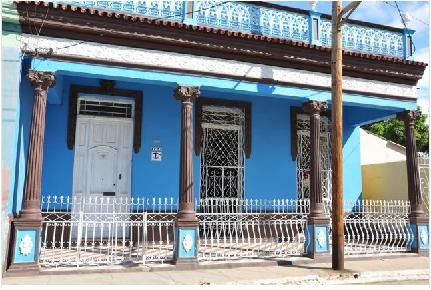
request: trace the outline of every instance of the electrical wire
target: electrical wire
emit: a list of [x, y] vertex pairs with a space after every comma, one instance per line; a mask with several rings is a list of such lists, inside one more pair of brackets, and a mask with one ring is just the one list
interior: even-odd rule
[[[397, 1], [394, 1], [396, 6], [396, 8], [398, 12], [402, 22], [404, 26], [404, 28], [407, 28], [407, 26], [405, 22], [404, 17], [403, 17], [400, 9], [398, 5]], [[413, 53], [416, 52], [416, 47], [414, 43], [413, 38], [411, 38], [411, 42], [413, 51]]]
[[[385, 1], [386, 4], [394, 8], [397, 8], [399, 11], [404, 12], [406, 11], [401, 10], [398, 6], [397, 4], [396, 6], [392, 4], [388, 1]], [[429, 26], [429, 23], [426, 22], [412, 15], [411, 16], [411, 17], [425, 25]]]

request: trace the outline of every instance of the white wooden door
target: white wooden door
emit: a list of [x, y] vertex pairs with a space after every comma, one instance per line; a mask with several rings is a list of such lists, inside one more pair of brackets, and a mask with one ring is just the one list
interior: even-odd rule
[[[76, 130], [73, 187], [73, 198], [80, 202], [74, 204], [73, 209], [72, 219], [75, 224], [84, 222], [82, 228], [94, 238], [119, 236], [117, 227], [121, 227], [120, 232], [121, 236], [128, 234], [128, 230], [120, 223], [128, 218], [131, 189], [131, 170], [133, 127], [133, 119], [104, 117], [78, 116]], [[75, 237], [80, 236], [77, 226]]]

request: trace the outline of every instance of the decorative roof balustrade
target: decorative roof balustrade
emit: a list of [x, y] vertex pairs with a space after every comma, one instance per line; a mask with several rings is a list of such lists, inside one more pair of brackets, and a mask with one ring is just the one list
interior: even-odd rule
[[179, 21], [183, 21], [183, 16], [185, 1], [56, 1], [56, 3], [65, 3], [81, 7], [96, 8], [115, 11], [119, 11], [134, 14], [144, 15], [159, 18], [165, 18]]
[[197, 15], [197, 23], [212, 26], [222, 27], [228, 29], [283, 38], [288, 38], [308, 42], [309, 40], [309, 16], [305, 14], [290, 12], [258, 6], [258, 5], [240, 2], [229, 2], [222, 4], [218, 1], [196, 1], [194, 9]]
[[[183, 22], [189, 24], [218, 27], [230, 30], [262, 35], [273, 37], [290, 39], [325, 46], [331, 46], [332, 25], [329, 15], [322, 14], [317, 12], [252, 2], [214, 1], [162, 1], [150, 1], [56, 1], [56, 3], [65, 3], [83, 7], [94, 8], [130, 13]], [[347, 50], [360, 51], [368, 53], [390, 56], [407, 59], [412, 59], [413, 52], [412, 43], [413, 30], [392, 28], [358, 21], [350, 21], [343, 25], [343, 48]]]

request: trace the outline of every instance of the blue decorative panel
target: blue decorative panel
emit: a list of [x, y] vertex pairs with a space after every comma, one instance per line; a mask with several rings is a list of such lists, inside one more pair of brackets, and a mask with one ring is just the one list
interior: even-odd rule
[[409, 244], [408, 246], [413, 250], [417, 249], [417, 225], [415, 224], [410, 224], [410, 232], [406, 233], [412, 238], [409, 240]]
[[305, 235], [306, 233], [305, 242], [305, 247], [306, 247], [305, 251], [307, 254], [311, 254], [314, 250], [314, 241], [313, 237], [314, 229], [314, 225], [306, 225]]
[[150, 1], [145, 1], [54, 1], [57, 3], [65, 3], [73, 5], [78, 6], [93, 8], [97, 8], [133, 14], [139, 14], [159, 18], [169, 19], [182, 21], [184, 16], [183, 15], [183, 8], [186, 2], [182, 1]]
[[315, 239], [314, 237], [315, 245], [315, 249], [317, 253], [322, 252], [327, 252], [329, 251], [329, 247], [328, 238], [329, 240], [328, 233], [328, 226], [315, 226]]
[[[78, 6], [96, 8], [134, 14], [138, 14], [156, 18], [170, 19], [190, 24], [199, 24], [209, 26], [225, 28], [231, 30], [296, 40], [309, 43], [312, 36], [312, 23], [311, 18], [320, 14], [314, 11], [310, 14], [265, 7], [251, 3], [228, 1], [195, 1], [193, 8], [193, 18], [186, 17], [185, 1], [150, 1], [54, 1], [58, 3], [66, 3]], [[406, 58], [405, 51], [405, 35], [401, 32], [379, 29], [372, 27], [346, 23], [343, 27], [343, 48], [348, 50], [361, 51], [377, 54]], [[331, 46], [332, 23], [329, 19], [319, 19], [319, 39], [311, 41], [317, 45]]]
[[179, 239], [177, 243], [176, 243], [179, 248], [178, 251], [178, 258], [196, 258], [197, 251], [196, 234], [196, 228], [179, 228]]
[[419, 225], [417, 226], [418, 230], [418, 235], [419, 249], [424, 250], [430, 249], [429, 248], [429, 225]]
[[35, 230], [29, 230], [25, 229], [25, 230], [18, 229], [16, 233], [15, 248], [14, 259], [14, 263], [31, 263], [35, 262], [36, 257], [36, 253], [35, 249], [38, 241], [36, 241], [37, 231]]
[[295, 39], [308, 42], [309, 32], [308, 15], [267, 8], [252, 4], [235, 2], [207, 1], [195, 1], [195, 10], [197, 14], [197, 22], [205, 25], [221, 27], [234, 30], [266, 35], [283, 38]]
[[308, 225], [307, 224], [305, 234], [306, 232], [306, 239], [305, 243], [306, 247], [306, 253], [308, 254], [312, 254], [314, 250], [315, 252], [316, 253], [321, 253], [328, 252], [329, 250], [329, 246], [328, 239], [329, 241], [328, 230], [328, 226], [326, 225]]
[[[343, 27], [343, 49], [368, 52], [374, 54], [378, 54], [398, 57], [403, 58], [404, 56], [404, 52], [403, 33], [399, 32], [387, 31], [379, 29], [346, 23]], [[331, 46], [332, 28], [331, 21], [322, 19], [321, 22], [321, 44], [327, 46]]]

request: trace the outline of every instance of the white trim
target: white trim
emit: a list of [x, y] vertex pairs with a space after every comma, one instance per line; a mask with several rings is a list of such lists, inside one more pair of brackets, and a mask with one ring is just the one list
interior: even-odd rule
[[[82, 43], [79, 41], [61, 38], [46, 37], [23, 34], [21, 45], [22, 50], [29, 50], [33, 51], [37, 48], [53, 48], [52, 55], [65, 55], [75, 57], [87, 58], [101, 61], [114, 62], [121, 62], [139, 65], [146, 65], [156, 67], [171, 69], [175, 69], [179, 67], [191, 67], [198, 72], [204, 73], [215, 73], [227, 75], [234, 77], [246, 77], [284, 82], [292, 82], [300, 85], [321, 86], [331, 88], [331, 75], [329, 74], [258, 64], [249, 63], [245, 62], [170, 52], [135, 48], [129, 47], [125, 48], [120, 46], [90, 42], [86, 42]], [[415, 86], [349, 77], [343, 76], [343, 88], [368, 94], [400, 95], [415, 100], [417, 99], [417, 90]]]

